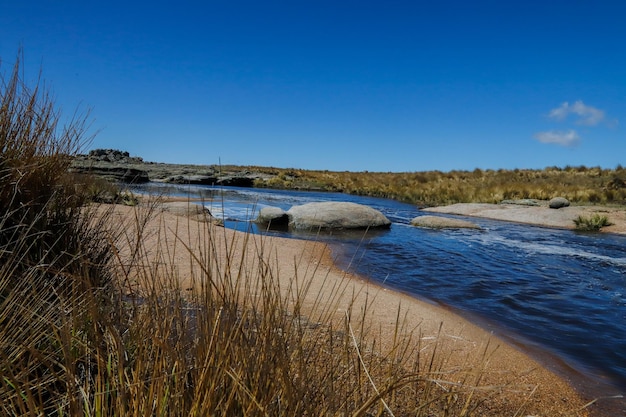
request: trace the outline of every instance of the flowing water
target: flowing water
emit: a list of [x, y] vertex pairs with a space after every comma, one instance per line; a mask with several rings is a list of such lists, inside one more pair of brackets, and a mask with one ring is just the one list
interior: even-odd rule
[[224, 219], [227, 227], [260, 232], [249, 222], [263, 206], [289, 207], [315, 201], [350, 201], [371, 206], [383, 212], [392, 222], [391, 230], [366, 234], [335, 233], [328, 236], [297, 234], [298, 238], [324, 239], [329, 242], [340, 266], [406, 293], [445, 305], [531, 351], [546, 353], [543, 357], [560, 363], [561, 370], [568, 367], [589, 381], [605, 384], [622, 392], [626, 391], [626, 236], [603, 234], [591, 234], [472, 218], [484, 230], [430, 230], [409, 226], [410, 219], [423, 214], [415, 207], [390, 200], [331, 193], [285, 191], [233, 188], [214, 188], [199, 186], [168, 186], [153, 184], [141, 187], [146, 191], [204, 198], [213, 215]]

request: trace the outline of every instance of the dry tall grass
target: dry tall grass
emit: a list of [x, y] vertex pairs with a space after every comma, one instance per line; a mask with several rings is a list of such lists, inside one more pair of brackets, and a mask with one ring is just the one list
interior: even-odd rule
[[86, 367], [81, 358], [74, 355], [73, 337], [88, 334], [95, 340], [99, 331], [85, 311], [85, 297], [94, 298], [88, 308], [100, 310], [113, 304], [108, 293], [101, 291], [110, 284], [111, 275], [107, 266], [111, 253], [104, 237], [103, 223], [99, 224], [84, 207], [84, 194], [75, 191], [67, 173], [70, 158], [86, 141], [86, 118], [78, 116], [62, 127], [50, 96], [39, 88], [29, 89], [19, 77], [19, 58], [10, 76], [0, 78], [0, 377], [0, 387], [3, 411], [8, 415], [49, 414], [56, 398], [66, 396], [73, 388], [62, 375]]
[[423, 206], [434, 206], [458, 203], [497, 203], [509, 199], [530, 199], [547, 200], [561, 195], [574, 203], [609, 204], [626, 204], [626, 171], [620, 165], [614, 169], [575, 167], [550, 167], [540, 170], [523, 169], [507, 170], [485, 170], [440, 172], [440, 171], [395, 173], [373, 172], [341, 172], [249, 167], [250, 170], [268, 173], [276, 176], [268, 180], [256, 180], [255, 187], [334, 191], [360, 195], [388, 198]]
[[[364, 311], [347, 311], [342, 320], [333, 319], [336, 305], [320, 298], [305, 310], [302, 305], [316, 264], [297, 265], [285, 296], [276, 270], [271, 267], [263, 242], [244, 235], [243, 246], [253, 245], [252, 268], [231, 268], [235, 264], [244, 265], [235, 249], [242, 246], [242, 242], [226, 241], [226, 246], [218, 249], [215, 237], [223, 230], [211, 223], [182, 222], [176, 229], [149, 228], [156, 216], [156, 204], [133, 209], [130, 224], [117, 218], [115, 210], [87, 204], [87, 196], [75, 188], [66, 175], [69, 157], [77, 151], [84, 137], [84, 119], [77, 119], [61, 130], [49, 96], [37, 89], [29, 90], [19, 80], [19, 63], [6, 83], [3, 78], [0, 114], [0, 400], [2, 415], [29, 416], [53, 415], [90, 416], [154, 415], [182, 416], [219, 415], [229, 416], [376, 415], [455, 416], [485, 415], [489, 409], [483, 405], [499, 395], [501, 387], [483, 387], [480, 368], [457, 369], [453, 381], [445, 366], [447, 358], [435, 349], [422, 350], [418, 338], [406, 333], [400, 316], [391, 346], [383, 349], [367, 330]], [[197, 228], [198, 240], [184, 240], [183, 229]], [[522, 415], [524, 407], [509, 411], [509, 415]], [[189, 265], [182, 276], [181, 259]]]

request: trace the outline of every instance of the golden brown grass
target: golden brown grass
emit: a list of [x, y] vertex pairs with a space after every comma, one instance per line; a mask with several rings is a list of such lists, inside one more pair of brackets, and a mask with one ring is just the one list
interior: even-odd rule
[[626, 171], [620, 164], [614, 169], [581, 166], [549, 167], [542, 169], [486, 170], [476, 169], [472, 171], [380, 172], [370, 172], [328, 171], [252, 166], [216, 165], [194, 165], [133, 162], [126, 166], [149, 172], [150, 179], [164, 181], [172, 177], [188, 175], [218, 175], [218, 173], [235, 175], [262, 174], [254, 183], [254, 187], [269, 188], [342, 192], [351, 194], [387, 198], [423, 206], [435, 206], [458, 203], [498, 203], [504, 200], [525, 199], [547, 200], [559, 196], [564, 197], [576, 204], [626, 205]]
[[[58, 116], [47, 95], [22, 85], [17, 64], [10, 79], [2, 79], [0, 103], [0, 392], [0, 414], [11, 416], [110, 416], [133, 415], [186, 416], [222, 415], [227, 416], [375, 415], [454, 416], [486, 415], [485, 403], [498, 398], [503, 387], [483, 387], [481, 368], [455, 370], [454, 380], [445, 365], [447, 358], [435, 349], [421, 350], [419, 338], [404, 332], [405, 324], [397, 317], [397, 331], [388, 348], [381, 348], [365, 324], [365, 312], [348, 310], [342, 321], [331, 320], [334, 303], [320, 299], [305, 314], [301, 307], [314, 264], [298, 265], [287, 296], [282, 295], [278, 273], [268, 262], [262, 245], [256, 247], [255, 268], [232, 270], [240, 243], [230, 242], [225, 249], [226, 256], [217, 256], [215, 224], [184, 221], [178, 230], [154, 230], [146, 228], [155, 214], [156, 204], [134, 209], [131, 224], [118, 220], [114, 210], [87, 204], [89, 198], [72, 184], [66, 173], [69, 159], [78, 149], [84, 137], [84, 119], [77, 119], [64, 129], [57, 129]], [[198, 227], [199, 240], [184, 240], [180, 229]], [[190, 276], [181, 276], [181, 257], [189, 264]], [[519, 408], [509, 411], [509, 415], [523, 415], [523, 400]]]
[[512, 199], [530, 199], [547, 200], [557, 196], [565, 197], [573, 203], [612, 204], [626, 204], [626, 171], [620, 166], [615, 169], [590, 168], [582, 167], [550, 167], [540, 170], [519, 169], [511, 170], [483, 170], [442, 172], [438, 171], [397, 173], [369, 172], [340, 172], [252, 167], [248, 170], [270, 173], [276, 176], [268, 180], [259, 180], [254, 184], [258, 187], [334, 191], [360, 195], [388, 198], [424, 206], [433, 206], [458, 203], [498, 203], [503, 200]]

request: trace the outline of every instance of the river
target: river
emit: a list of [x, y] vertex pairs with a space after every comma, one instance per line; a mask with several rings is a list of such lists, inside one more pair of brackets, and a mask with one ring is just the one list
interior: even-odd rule
[[580, 374], [587, 384], [602, 384], [622, 393], [626, 391], [626, 236], [579, 232], [472, 218], [483, 230], [431, 230], [409, 226], [410, 219], [423, 214], [416, 207], [391, 200], [334, 193], [287, 191], [228, 187], [176, 186], [150, 183], [139, 188], [145, 192], [203, 198], [214, 216], [224, 219], [226, 227], [261, 233], [251, 221], [263, 206], [274, 206], [287, 209], [294, 205], [318, 201], [349, 201], [370, 206], [383, 212], [392, 222], [391, 230], [374, 233], [334, 233], [329, 235], [287, 234], [283, 236], [324, 240], [330, 244], [339, 266], [395, 289], [448, 307], [540, 357], [546, 365], [559, 363], [558, 368]]

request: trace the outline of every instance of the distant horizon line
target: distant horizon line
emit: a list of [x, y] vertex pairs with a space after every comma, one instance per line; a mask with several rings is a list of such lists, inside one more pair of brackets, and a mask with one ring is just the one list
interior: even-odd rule
[[91, 151], [113, 151], [128, 154], [130, 158], [139, 158], [144, 163], [151, 164], [181, 165], [202, 166], [224, 166], [247, 167], [255, 167], [279, 169], [287, 170], [292, 169], [308, 171], [337, 172], [370, 173], [419, 173], [434, 172], [449, 173], [453, 172], [498, 171], [532, 171], [557, 170], [561, 171], [574, 170], [584, 170], [599, 169], [603, 171], [620, 171], [625, 169], [620, 162], [614, 168], [609, 168], [598, 165], [587, 166], [583, 164], [579, 165], [575, 165], [567, 164], [563, 166], [553, 165], [546, 166], [542, 168], [483, 168], [477, 167], [473, 169], [451, 169], [447, 170], [439, 169], [402, 171], [382, 170], [369, 170], [365, 169], [359, 170], [344, 170], [313, 168], [301, 168], [293, 166], [287, 166], [283, 167], [272, 165], [248, 164], [226, 163], [202, 163], [182, 162], [160, 161], [151, 161], [145, 160], [142, 156], [129, 154], [130, 152], [114, 148], [94, 148], [77, 155], [88, 156]]

